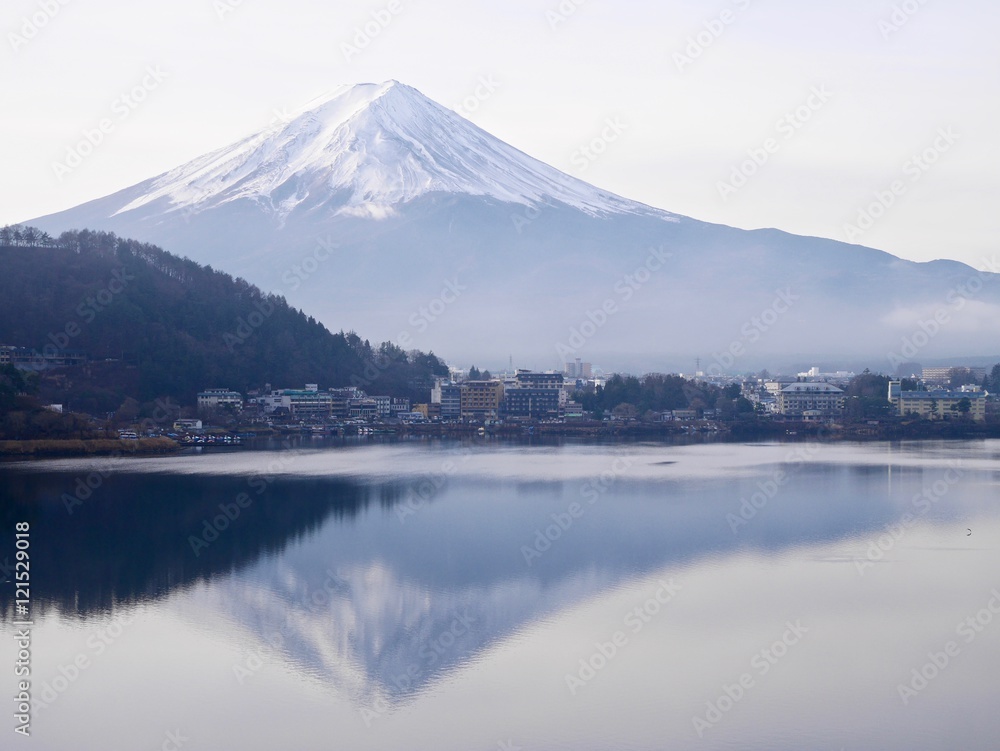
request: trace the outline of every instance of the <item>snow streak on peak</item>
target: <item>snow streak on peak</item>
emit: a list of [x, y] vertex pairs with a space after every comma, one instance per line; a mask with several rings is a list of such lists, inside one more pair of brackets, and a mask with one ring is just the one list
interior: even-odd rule
[[323, 205], [343, 214], [381, 218], [392, 214], [396, 206], [429, 193], [460, 194], [489, 197], [504, 202], [536, 206], [558, 201], [591, 214], [621, 213], [669, 216], [669, 214], [600, 190], [524, 154], [405, 85], [392, 81], [343, 86], [313, 101], [290, 117], [230, 146], [211, 152], [141, 185], [142, 192], [115, 213], [121, 214], [165, 197], [175, 210], [200, 211], [239, 199], [251, 199], [282, 220], [300, 204]]

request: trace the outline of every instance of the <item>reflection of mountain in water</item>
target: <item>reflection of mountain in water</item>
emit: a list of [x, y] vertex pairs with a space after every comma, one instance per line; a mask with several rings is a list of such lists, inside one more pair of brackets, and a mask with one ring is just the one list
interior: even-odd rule
[[299, 572], [283, 565], [263, 565], [248, 577], [234, 577], [208, 592], [196, 595], [210, 610], [223, 612], [250, 632], [251, 641], [247, 648], [246, 676], [259, 666], [252, 656], [275, 646], [293, 669], [353, 698], [360, 706], [375, 707], [380, 700], [394, 707], [483, 653], [491, 644], [547, 617], [621, 583], [621, 577], [595, 570], [545, 585], [529, 576], [456, 589], [431, 590], [375, 561], [366, 566], [342, 565], [325, 572], [308, 567]]
[[[395, 514], [362, 514], [350, 524], [328, 524], [312, 538], [236, 577], [229, 578], [205, 595], [210, 610], [220, 611], [252, 633], [252, 651], [279, 642], [282, 656], [294, 669], [353, 697], [360, 707], [397, 706], [482, 655], [493, 644], [629, 582], [646, 581], [652, 597], [659, 577], [701, 559], [732, 554], [745, 547], [781, 552], [792, 545], [821, 543], [877, 529], [897, 516], [888, 494], [872, 497], [870, 471], [825, 466], [803, 468], [790, 484], [787, 497], [773, 499], [773, 513], [745, 532], [750, 544], [733, 534], [724, 516], [754, 485], [752, 481], [624, 484], [575, 523], [539, 558], [526, 565], [522, 549], [552, 514], [577, 498], [578, 485], [571, 483], [454, 483], [434, 505], [401, 526]], [[924, 473], [917, 469], [897, 470], [898, 499], [919, 485]]]
[[[278, 642], [282, 661], [370, 707], [377, 698], [395, 706], [482, 654], [492, 644], [629, 581], [655, 580], [660, 573], [748, 548], [774, 552], [880, 530], [922, 486], [939, 478], [940, 468], [894, 467], [882, 492], [871, 475], [887, 469], [848, 463], [803, 464], [789, 468], [787, 482], [737, 535], [726, 520], [775, 471], [774, 463], [731, 474], [722, 466], [713, 476], [683, 474], [684, 463], [659, 467], [663, 451], [633, 450], [646, 467], [618, 480], [591, 505], [581, 490], [602, 465], [590, 457], [577, 457], [575, 478], [556, 453], [546, 459], [563, 470], [562, 481], [506, 481], [500, 472], [479, 476], [453, 476], [430, 502], [403, 520], [394, 511], [414, 484], [286, 475], [273, 482], [200, 556], [193, 555], [188, 537], [248, 487], [246, 475], [160, 474], [130, 473], [110, 476], [94, 497], [68, 514], [60, 498], [78, 475], [7, 472], [0, 487], [0, 512], [5, 530], [22, 520], [32, 521], [34, 599], [82, 616], [118, 603], [163, 596], [200, 579], [209, 582], [184, 601], [209, 619], [222, 614], [250, 635], [248, 653]], [[527, 564], [523, 551], [574, 502], [586, 508], [539, 557]], [[934, 509], [933, 520], [953, 516], [960, 495], [952, 495]], [[0, 607], [9, 608], [10, 590], [0, 590]]]
[[[52, 605], [64, 613], [83, 614], [166, 594], [195, 581], [238, 570], [267, 553], [280, 553], [290, 542], [316, 531], [328, 516], [351, 516], [375, 495], [372, 489], [341, 481], [274, 482], [258, 495], [244, 477], [173, 475], [110, 475], [90, 498], [77, 505], [64, 503], [63, 494], [73, 494], [79, 475], [6, 472], [0, 485], [0, 524], [8, 535], [18, 521], [31, 522], [32, 601], [36, 611]], [[239, 493], [248, 493], [253, 502], [209, 545], [194, 555], [189, 537], [203, 533], [205, 521], [220, 515], [220, 504], [232, 505]], [[11, 589], [0, 589], [0, 613], [11, 607]]]

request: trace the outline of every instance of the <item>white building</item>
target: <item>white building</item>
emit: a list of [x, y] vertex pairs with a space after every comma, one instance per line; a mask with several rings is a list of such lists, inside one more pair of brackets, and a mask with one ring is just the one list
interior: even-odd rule
[[819, 368], [814, 366], [807, 371], [798, 373], [798, 377], [804, 380], [830, 381], [839, 382], [846, 382], [854, 378], [856, 374], [850, 371], [821, 372]]
[[328, 392], [319, 392], [317, 384], [306, 384], [306, 388], [301, 390], [291, 389], [283, 389], [273, 390], [262, 398], [265, 412], [271, 413], [279, 409], [285, 409], [291, 414], [330, 414], [333, 406], [333, 395]]
[[778, 398], [777, 402], [778, 410], [782, 415], [795, 416], [802, 416], [808, 412], [810, 418], [814, 419], [820, 416], [833, 416], [843, 412], [845, 400], [843, 390], [830, 384], [821, 382], [800, 382], [787, 385], [778, 392]]
[[226, 389], [208, 389], [198, 393], [197, 398], [199, 409], [207, 409], [221, 407], [231, 407], [238, 411], [242, 410], [243, 406], [243, 398], [242, 394]]

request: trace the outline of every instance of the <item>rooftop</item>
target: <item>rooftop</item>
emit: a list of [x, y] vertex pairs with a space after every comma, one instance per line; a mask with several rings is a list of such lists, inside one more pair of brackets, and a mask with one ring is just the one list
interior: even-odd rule
[[828, 393], [830, 394], [843, 393], [842, 389], [827, 383], [805, 383], [799, 382], [790, 384], [782, 388], [782, 393]]

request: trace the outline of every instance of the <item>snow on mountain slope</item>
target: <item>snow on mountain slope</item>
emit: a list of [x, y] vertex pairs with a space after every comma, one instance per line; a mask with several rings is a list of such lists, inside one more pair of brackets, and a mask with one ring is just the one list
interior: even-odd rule
[[534, 205], [556, 201], [593, 215], [612, 213], [659, 215], [668, 219], [671, 215], [598, 189], [534, 159], [499, 140], [410, 87], [393, 81], [341, 87], [303, 108], [288, 122], [279, 122], [231, 146], [214, 151], [153, 179], [144, 192], [117, 210], [114, 215], [130, 212], [165, 197], [175, 210], [202, 210], [245, 197], [260, 203], [281, 220], [303, 201], [330, 198], [341, 204], [336, 213], [381, 218], [393, 213], [393, 207], [432, 192], [490, 197], [503, 202]]
[[[101, 229], [144, 240], [246, 279], [308, 311], [332, 329], [356, 330], [372, 337], [493, 366], [515, 354], [534, 367], [557, 367], [570, 356], [636, 370], [683, 368], [700, 356], [727, 369], [758, 369], [782, 356], [803, 364], [848, 356], [893, 371], [896, 353], [927, 318], [948, 305], [950, 324], [919, 353], [922, 358], [977, 352], [1000, 334], [1000, 275], [983, 275], [962, 264], [915, 264], [871, 248], [768, 230], [745, 231], [679, 216], [605, 192], [527, 156], [407, 86], [394, 82], [343, 87], [264, 131], [123, 190], [29, 223], [53, 234], [72, 228]], [[983, 289], [959, 309], [948, 302], [974, 278]], [[445, 282], [463, 291], [443, 315], [423, 312], [440, 309]], [[786, 298], [790, 312], [762, 329], [754, 324]]]

